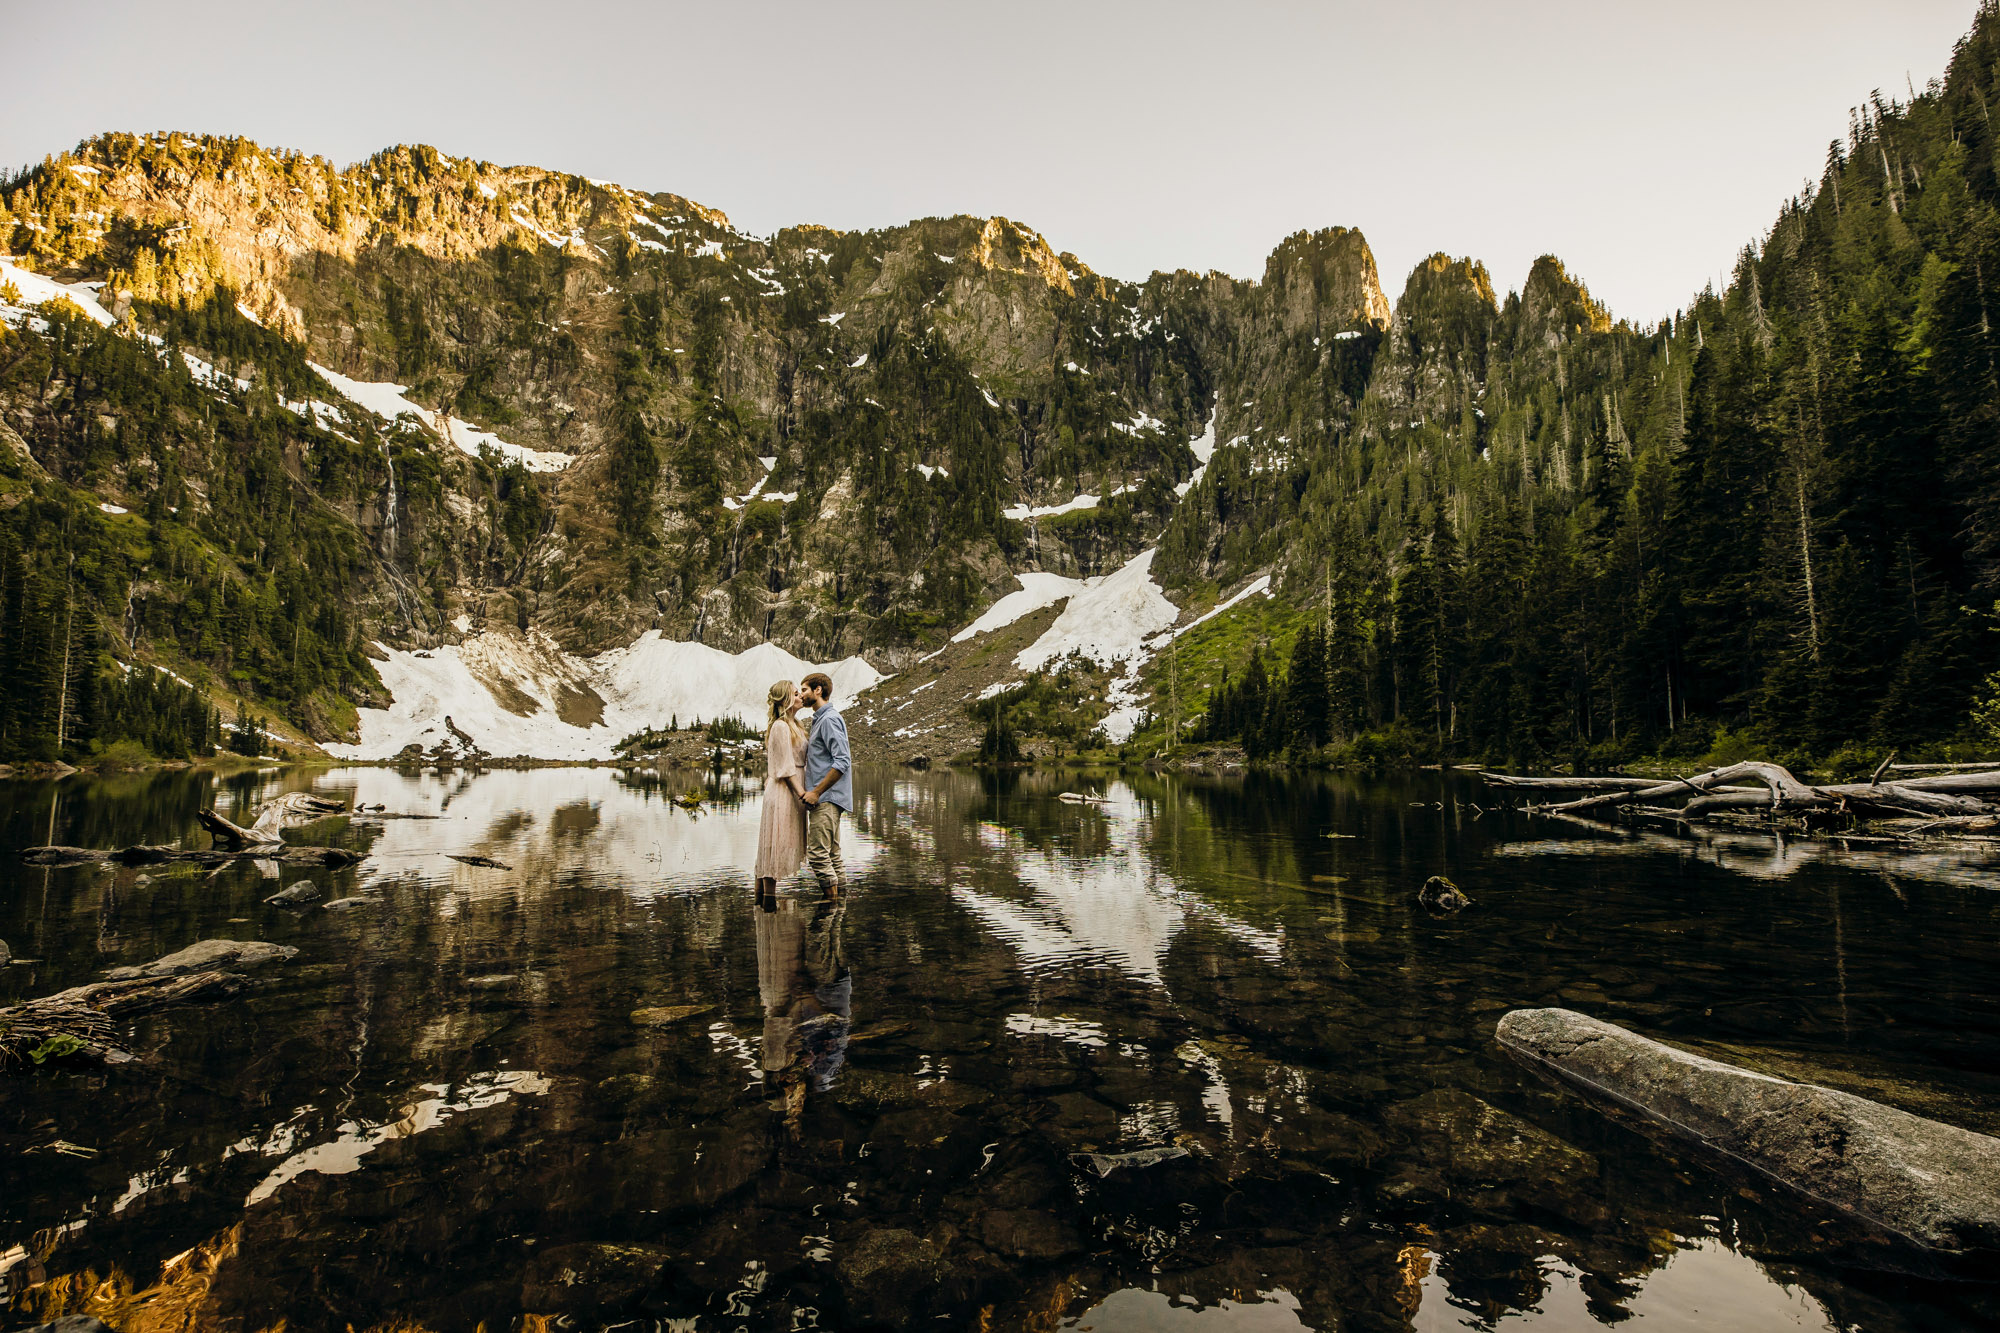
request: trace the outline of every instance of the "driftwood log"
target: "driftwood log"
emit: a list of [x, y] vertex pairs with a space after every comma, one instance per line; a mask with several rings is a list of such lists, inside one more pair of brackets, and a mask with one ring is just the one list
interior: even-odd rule
[[118, 849], [93, 849], [51, 845], [22, 849], [22, 861], [39, 865], [69, 865], [91, 863], [113, 863], [136, 866], [181, 862], [212, 865], [245, 858], [268, 859], [281, 864], [337, 868], [355, 864], [363, 858], [355, 852], [340, 848], [280, 845], [238, 849], [194, 849], [141, 845]]
[[1822, 810], [1865, 820], [1930, 815], [1940, 831], [1962, 831], [1954, 825], [2000, 818], [2000, 805], [1982, 797], [2000, 794], [2000, 771], [1956, 772], [1883, 781], [1892, 766], [1885, 762], [1869, 782], [1823, 785], [1805, 783], [1781, 765], [1761, 761], [1746, 761], [1683, 778], [1660, 780], [1619, 777], [1525, 778], [1484, 774], [1489, 786], [1543, 792], [1588, 792], [1569, 800], [1528, 806], [1533, 812], [1562, 817], [1622, 813], [1641, 818], [1684, 822], [1730, 812], [1801, 813]]
[[341, 848], [290, 845], [282, 842], [282, 832], [347, 812], [341, 803], [294, 792], [260, 805], [255, 822], [248, 828], [233, 823], [212, 809], [199, 810], [197, 818], [216, 840], [209, 849], [189, 849], [160, 845], [137, 845], [119, 849], [93, 849], [51, 845], [23, 849], [21, 858], [30, 864], [59, 865], [110, 862], [127, 865], [146, 865], [176, 862], [215, 864], [246, 857], [289, 865], [338, 868], [360, 862], [360, 854]]
[[348, 813], [342, 804], [295, 791], [266, 802], [258, 809], [255, 822], [247, 829], [226, 820], [211, 808], [198, 813], [199, 820], [219, 842], [238, 848], [254, 848], [282, 844], [282, 832], [335, 815]]
[[205, 940], [146, 965], [113, 969], [110, 978], [0, 1009], [0, 1068], [14, 1062], [75, 1056], [107, 1063], [123, 1063], [134, 1058], [114, 1042], [118, 1020], [175, 1005], [228, 998], [248, 987], [248, 979], [223, 967], [248, 967], [295, 957], [297, 949], [258, 941]]

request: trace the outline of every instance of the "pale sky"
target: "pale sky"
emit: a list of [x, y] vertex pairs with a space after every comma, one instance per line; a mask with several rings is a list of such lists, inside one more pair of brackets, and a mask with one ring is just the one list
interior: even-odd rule
[[1177, 267], [1261, 276], [1264, 255], [1293, 230], [1348, 224], [1368, 236], [1392, 301], [1413, 265], [1435, 250], [1483, 259], [1501, 291], [1518, 287], [1537, 254], [1558, 254], [1618, 316], [1649, 322], [1678, 308], [1768, 227], [1872, 89], [1901, 98], [1942, 72], [1977, 0], [1624, 0], [1149, 3], [605, 3], [601, 1], [304, 4], [99, 0], [82, 8], [1, 0], [0, 162], [29, 163], [101, 130], [229, 132], [349, 163], [393, 142], [429, 143], [450, 154], [564, 170], [696, 198], [758, 235], [798, 221], [856, 230], [948, 213], [1006, 214], [1103, 272], [1130, 279]]

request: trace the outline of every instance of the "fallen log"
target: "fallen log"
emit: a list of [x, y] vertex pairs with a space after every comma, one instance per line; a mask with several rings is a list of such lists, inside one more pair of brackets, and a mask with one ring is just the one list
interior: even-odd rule
[[1588, 777], [1532, 777], [1483, 772], [1482, 777], [1489, 786], [1524, 788], [1552, 791], [1593, 791], [1642, 790], [1657, 784], [1657, 779], [1616, 776]]
[[[1578, 813], [1634, 805], [1652, 805], [1663, 799], [1692, 796], [1680, 809], [1680, 817], [1690, 819], [1725, 810], [1845, 808], [1939, 815], [1978, 815], [2000, 813], [2000, 808], [1961, 793], [2000, 792], [2000, 772], [1944, 775], [1893, 782], [1840, 784], [1818, 787], [1804, 783], [1780, 765], [1753, 760], [1691, 777], [1656, 783], [1644, 788], [1612, 791], [1538, 809], [1548, 813]], [[1755, 779], [1763, 790], [1732, 785], [1735, 779]]]
[[1580, 799], [1547, 807], [1551, 812], [1580, 813], [1637, 802], [1653, 804], [1662, 799], [1686, 794], [1691, 789], [1699, 795], [1743, 779], [1755, 780], [1770, 792], [1772, 805], [1822, 803], [1819, 794], [1779, 765], [1757, 761], [1748, 761], [1708, 771], [1690, 778], [1679, 778], [1638, 789], [1629, 789]]
[[1962, 763], [1910, 763], [1898, 764], [1892, 763], [1887, 766], [1889, 771], [1904, 772], [1970, 772], [2000, 770], [2000, 761], [1977, 761]]
[[[1899, 780], [1895, 785], [1919, 791], [1972, 793], [1983, 792], [2000, 792], [2000, 770], [1981, 772], [1967, 772], [1932, 775]], [[1838, 791], [1849, 790], [1849, 785], [1830, 789]], [[1852, 789], [1860, 790], [1860, 784], [1851, 784]]]
[[39, 865], [69, 865], [93, 863], [114, 863], [128, 865], [146, 865], [176, 862], [215, 865], [246, 858], [265, 859], [288, 865], [337, 868], [359, 863], [362, 855], [342, 848], [277, 844], [225, 849], [188, 849], [145, 845], [116, 849], [92, 849], [54, 845], [25, 848], [20, 855], [25, 863]]
[[109, 1063], [123, 1063], [133, 1057], [113, 1042], [116, 1020], [180, 1004], [229, 998], [249, 986], [246, 977], [219, 969], [228, 966], [252, 966], [295, 957], [297, 949], [258, 941], [206, 940], [147, 964], [113, 970], [106, 979], [0, 1009], [0, 1066], [23, 1059], [39, 1065], [48, 1059], [77, 1056]]
[[2000, 1254], [2000, 1140], [1817, 1085], [1796, 1083], [1697, 1056], [1568, 1009], [1510, 1011], [1497, 1023], [1496, 1038], [1511, 1054], [1591, 1095], [1634, 1111], [1675, 1135], [1845, 1213], [1929, 1255], [1983, 1266]]
[[2000, 807], [1968, 796], [1920, 788], [1904, 783], [1884, 783], [1878, 786], [1847, 784], [1818, 789], [1852, 807], [1878, 809], [1900, 813], [1913, 813], [1946, 816], [1972, 816], [2000, 814]]

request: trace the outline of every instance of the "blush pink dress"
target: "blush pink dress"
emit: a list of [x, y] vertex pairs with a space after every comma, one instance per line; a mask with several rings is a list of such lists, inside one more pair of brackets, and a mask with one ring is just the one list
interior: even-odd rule
[[801, 765], [803, 746], [790, 724], [782, 718], [774, 722], [766, 735], [767, 769], [755, 872], [756, 879], [784, 879], [796, 873], [804, 859], [807, 810], [784, 779], [788, 776], [803, 785]]

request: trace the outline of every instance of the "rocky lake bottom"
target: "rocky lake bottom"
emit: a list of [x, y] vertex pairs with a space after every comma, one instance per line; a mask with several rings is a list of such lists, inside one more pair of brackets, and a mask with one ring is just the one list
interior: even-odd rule
[[[1643, 1329], [1970, 1330], [2000, 1323], [2000, 1286], [1902, 1272], [1829, 1210], [1605, 1111], [1515, 1063], [1493, 1040], [1510, 1009], [1561, 1005], [1721, 1059], [1833, 1086], [1989, 1135], [2000, 1123], [2000, 853], [1897, 857], [1870, 847], [1728, 835], [1618, 838], [1505, 810], [1458, 779], [861, 771], [845, 841], [847, 893], [826, 904], [806, 873], [767, 911], [750, 892], [761, 797], [757, 783], [588, 768], [443, 773], [360, 767], [0, 783], [0, 1006], [81, 984], [206, 939], [263, 940], [298, 950], [230, 1000], [165, 1009], [126, 1026], [133, 1062], [0, 1070], [0, 1330], [85, 1311], [121, 1330], [427, 1328], [1248, 1330]], [[30, 866], [16, 854], [31, 844], [207, 843], [195, 815], [208, 804], [237, 822], [287, 790], [428, 818], [333, 818], [290, 835], [366, 853], [359, 865]], [[1473, 906], [1435, 919], [1415, 893], [1435, 873], [1452, 877]], [[315, 902], [265, 902], [305, 883]]]

